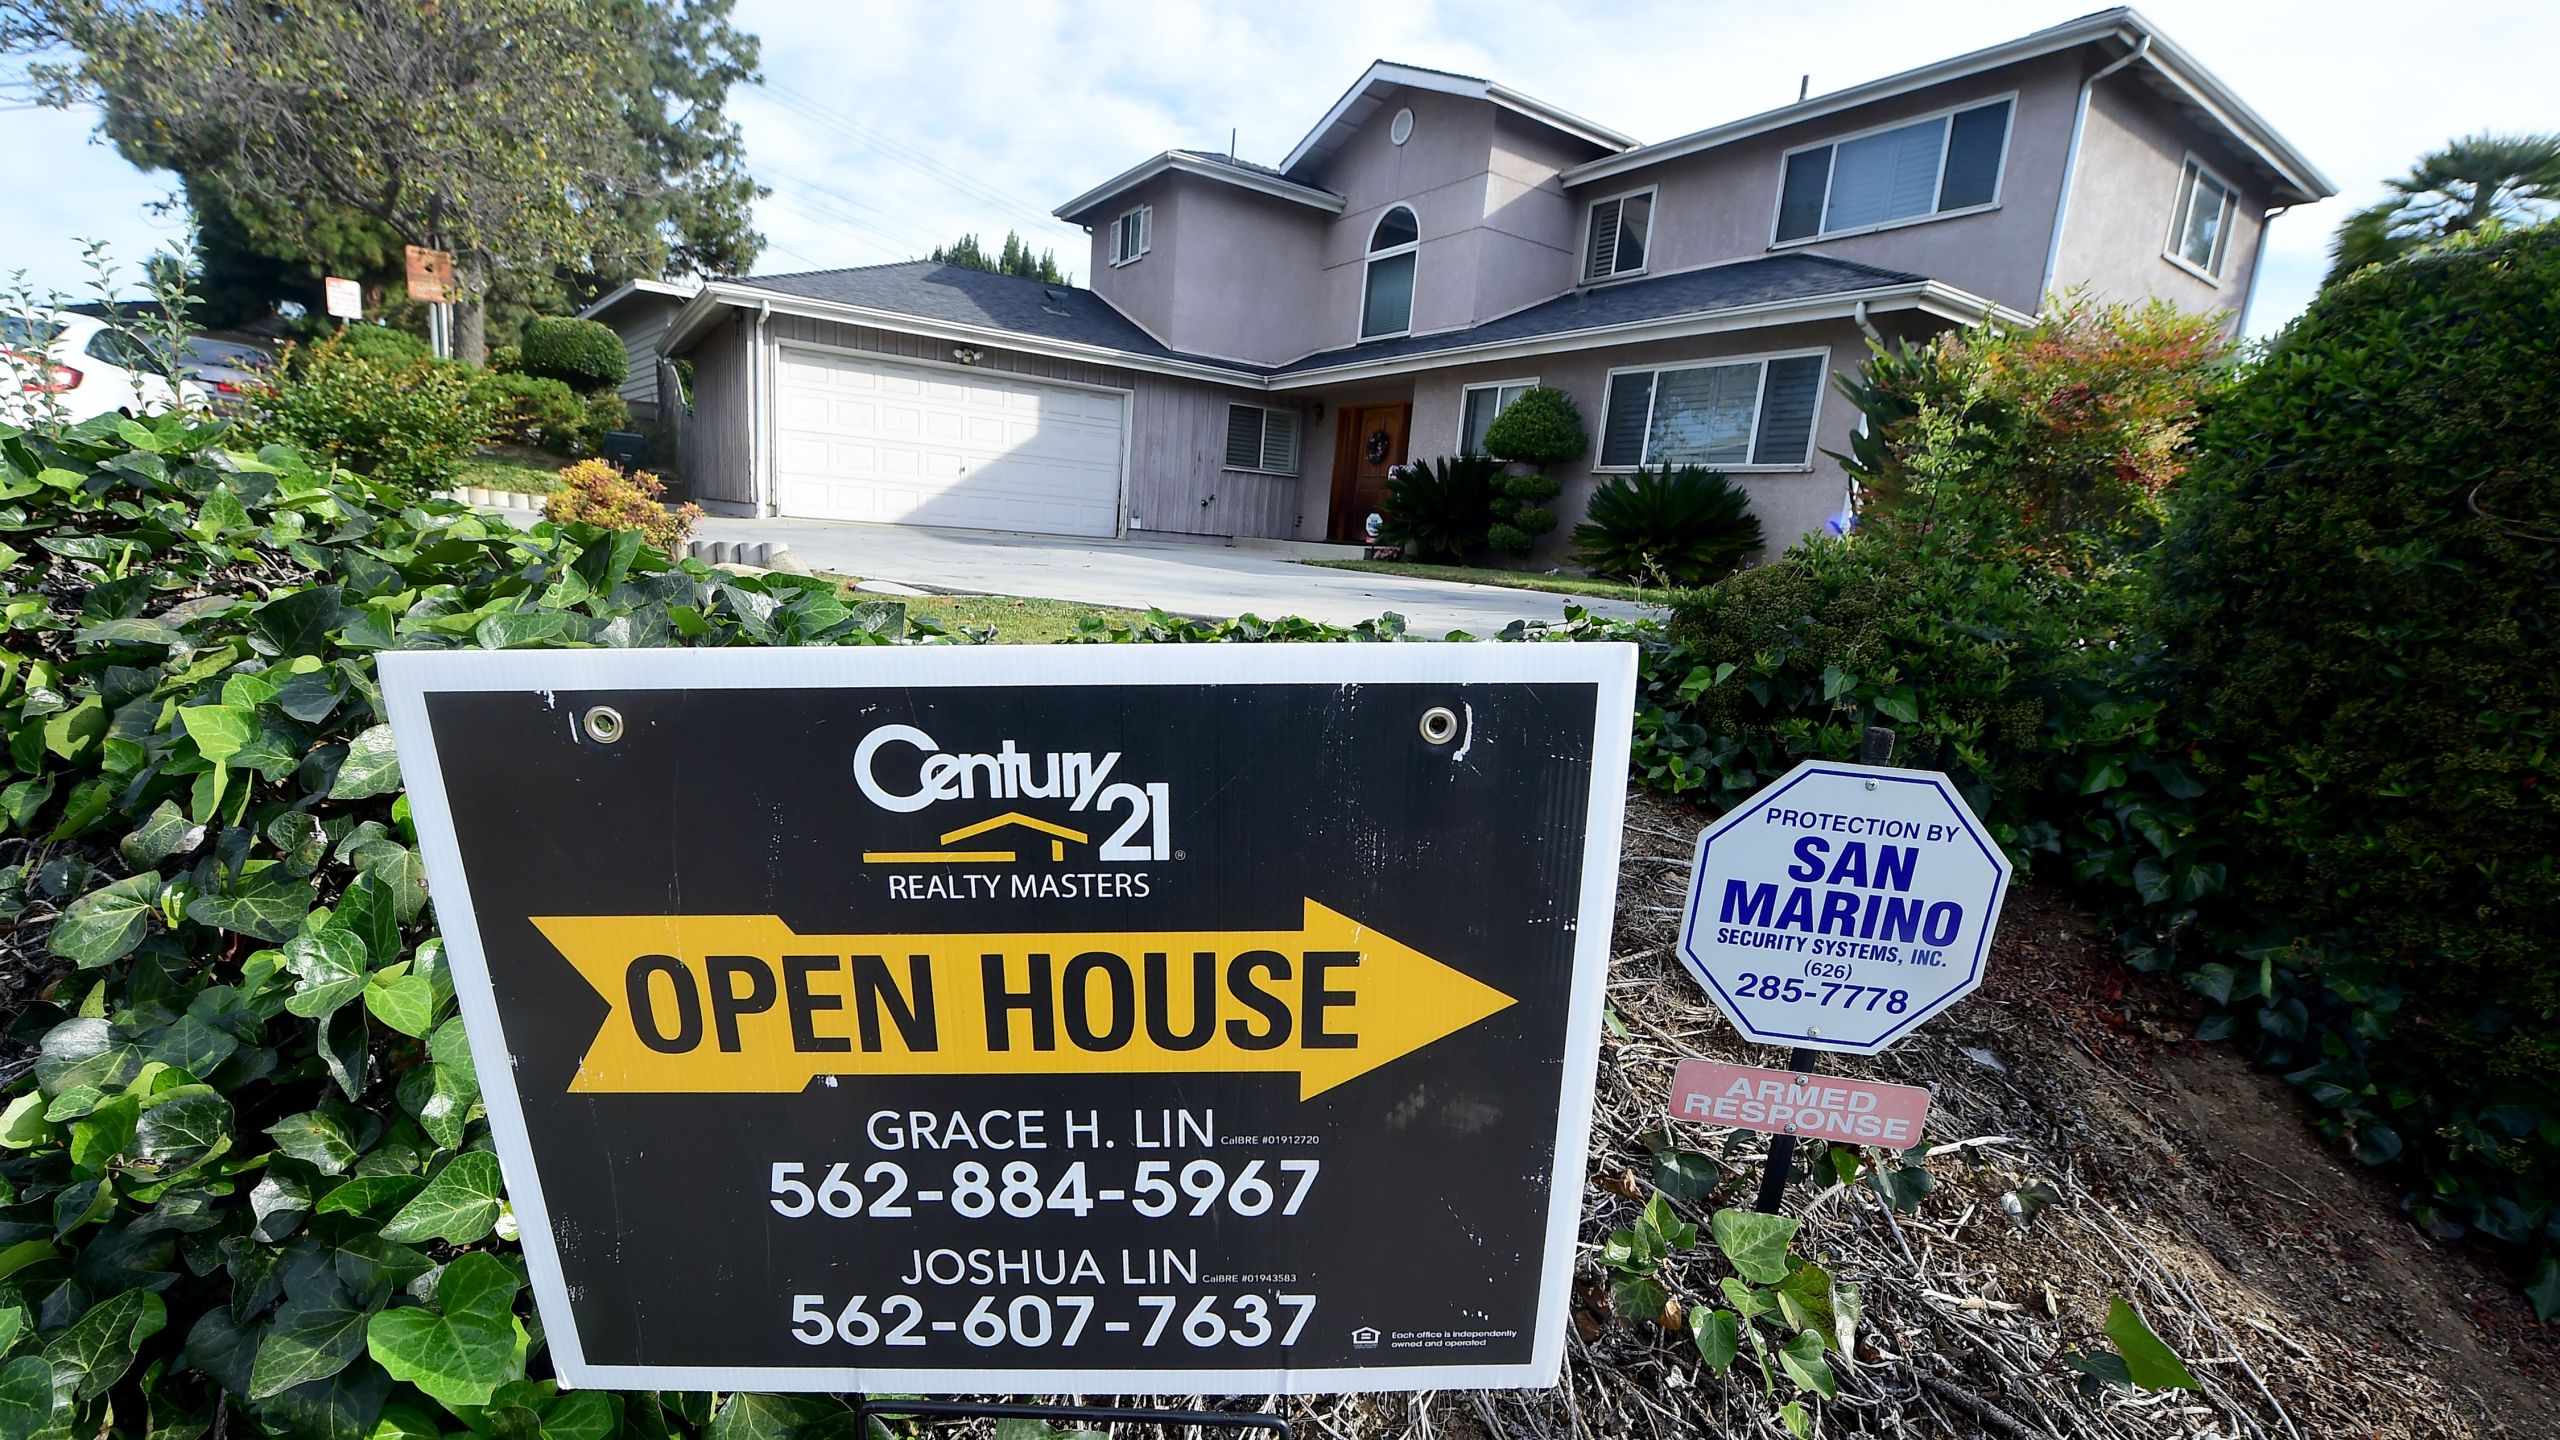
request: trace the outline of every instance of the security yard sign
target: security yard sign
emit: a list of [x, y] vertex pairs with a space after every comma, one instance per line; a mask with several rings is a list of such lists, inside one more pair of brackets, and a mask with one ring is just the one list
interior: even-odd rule
[[1808, 760], [1701, 834], [1678, 952], [1742, 1035], [1755, 1042], [1804, 1049], [1877, 1054], [1979, 985], [2012, 866], [1947, 777], [1940, 773]]
[[1553, 1384], [1560, 1367], [1618, 853], [1635, 666], [1625, 645], [1489, 644], [385, 653], [381, 670], [431, 881], [545, 1327], [562, 1380], [571, 1386], [932, 1393], [1252, 1393]]

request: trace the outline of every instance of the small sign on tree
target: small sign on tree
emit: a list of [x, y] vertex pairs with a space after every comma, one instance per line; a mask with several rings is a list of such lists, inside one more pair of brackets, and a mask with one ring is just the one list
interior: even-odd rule
[[452, 252], [412, 245], [405, 247], [407, 288], [411, 299], [424, 303], [451, 303], [454, 299], [454, 261]]
[[360, 283], [352, 279], [331, 276], [324, 279], [324, 300], [326, 313], [333, 317], [351, 321], [361, 321], [363, 312], [362, 291]]

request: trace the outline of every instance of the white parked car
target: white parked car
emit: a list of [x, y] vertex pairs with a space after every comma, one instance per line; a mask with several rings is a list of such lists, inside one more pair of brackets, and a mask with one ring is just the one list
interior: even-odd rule
[[[46, 396], [65, 424], [120, 410], [142, 413], [171, 408], [171, 387], [144, 343], [100, 318], [67, 311], [48, 312], [0, 315], [0, 360], [5, 362], [6, 393], [0, 393], [0, 421], [23, 425], [46, 416]], [[205, 409], [211, 396], [202, 384], [182, 378], [175, 401], [191, 410]]]

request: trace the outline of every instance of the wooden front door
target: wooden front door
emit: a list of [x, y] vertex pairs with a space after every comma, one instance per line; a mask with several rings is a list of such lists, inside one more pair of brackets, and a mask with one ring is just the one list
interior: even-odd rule
[[1342, 543], [1366, 543], [1366, 517], [1380, 510], [1385, 494], [1388, 471], [1406, 462], [1412, 406], [1409, 402], [1386, 405], [1352, 406], [1339, 411], [1331, 512], [1327, 533], [1330, 540]]

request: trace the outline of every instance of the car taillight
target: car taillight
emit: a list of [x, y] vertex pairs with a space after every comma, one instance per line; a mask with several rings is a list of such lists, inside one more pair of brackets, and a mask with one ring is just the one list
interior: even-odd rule
[[29, 378], [22, 380], [21, 390], [27, 393], [57, 393], [72, 390], [81, 383], [83, 376], [79, 370], [54, 362], [44, 362], [40, 367], [42, 378]]
[[212, 387], [219, 393], [233, 395], [244, 393], [242, 387], [235, 382], [224, 380], [215, 380]]

